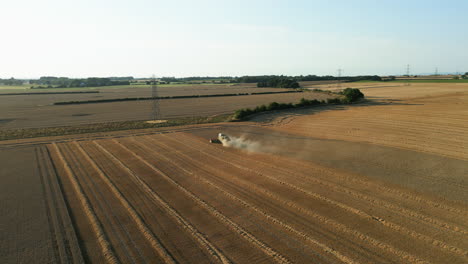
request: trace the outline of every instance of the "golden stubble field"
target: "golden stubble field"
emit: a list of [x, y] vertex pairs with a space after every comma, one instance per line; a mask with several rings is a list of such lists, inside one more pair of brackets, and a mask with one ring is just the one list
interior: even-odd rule
[[468, 160], [468, 147], [467, 143], [468, 135], [468, 84], [413, 84], [409, 86], [383, 87], [361, 88], [362, 92], [369, 98], [377, 100], [376, 104], [371, 104], [355, 107], [344, 108], [339, 111], [324, 111], [317, 114], [292, 115], [286, 118], [284, 117], [276, 124], [275, 129], [284, 130], [292, 133], [327, 139], [336, 139], [348, 141], [368, 142], [376, 144], [432, 153], [460, 159]]
[[[301, 110], [257, 117], [252, 123], [208, 126], [149, 132], [141, 134], [126, 132], [92, 138], [69, 137], [43, 144], [15, 147], [4, 141], [0, 153], [4, 159], [14, 159], [11, 164], [3, 163], [2, 176], [2, 211], [6, 216], [2, 221], [17, 218], [23, 228], [10, 221], [4, 224], [6, 232], [1, 241], [3, 263], [13, 263], [37, 259], [53, 263], [365, 263], [466, 263], [468, 259], [468, 210], [462, 193], [455, 199], [392, 181], [391, 176], [403, 173], [403, 165], [417, 171], [428, 158], [451, 166], [456, 163], [459, 169], [447, 172], [458, 177], [455, 184], [437, 176], [438, 167], [426, 165], [419, 181], [442, 188], [466, 188], [466, 132], [463, 120], [467, 114], [466, 87], [435, 86], [431, 88], [415, 86], [393, 90], [390, 97], [387, 88], [369, 88], [365, 95], [381, 98], [379, 102], [340, 108], [327, 107], [311, 110]], [[242, 135], [243, 130], [246, 142], [265, 145], [251, 152], [209, 143], [207, 138], [225, 130]], [[323, 146], [322, 158], [334, 161], [325, 165], [293, 155], [279, 155], [282, 151], [310, 153], [314, 150], [300, 143], [314, 140], [315, 148]], [[373, 177], [371, 168], [377, 159], [364, 150], [378, 150], [394, 163], [383, 163], [391, 173], [382, 177]], [[362, 172], [369, 166], [369, 172], [361, 173], [337, 165], [361, 154], [369, 161], [360, 165]], [[281, 145], [267, 137], [268, 133], [285, 136]], [[350, 157], [324, 150], [332, 144]], [[407, 164], [406, 158], [417, 157], [421, 163]], [[37, 203], [36, 210], [27, 210], [33, 201]]]

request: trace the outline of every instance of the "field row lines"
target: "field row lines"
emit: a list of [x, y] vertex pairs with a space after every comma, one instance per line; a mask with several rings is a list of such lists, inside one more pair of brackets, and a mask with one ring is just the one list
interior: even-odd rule
[[[357, 263], [357, 262], [339, 252], [316, 240], [310, 237], [309, 236], [277, 218], [263, 211], [257, 207], [234, 195], [228, 192], [218, 185], [208, 180], [204, 177], [187, 170], [179, 166], [181, 170], [188, 174], [193, 176], [197, 179], [214, 188], [228, 197], [238, 202], [245, 207], [249, 208], [263, 216], [266, 219], [278, 225], [308, 242], [322, 249], [323, 251], [333, 255], [338, 259], [346, 263]], [[178, 166], [178, 164], [176, 164], [170, 159], [162, 155], [155, 152], [151, 149], [144, 145], [137, 143], [143, 149], [148, 152], [153, 152], [153, 154], [158, 155], [162, 159], [169, 163], [173, 164], [174, 166]]]
[[167, 263], [177, 263], [174, 259], [154, 234], [148, 227], [144, 222], [141, 217], [136, 211], [133, 207], [128, 201], [122, 194], [108, 176], [106, 175], [77, 142], [72, 142], [82, 154], [88, 162], [106, 184], [121, 203], [127, 211], [133, 220], [140, 231], [150, 244]]
[[102, 253], [107, 263], [111, 264], [115, 264], [119, 263], [112, 249], [107, 236], [104, 232], [102, 227], [90, 203], [76, 177], [72, 171], [69, 165], [63, 156], [61, 152], [56, 143], [52, 143], [52, 147], [57, 155], [58, 159], [64, 167], [65, 172], [71, 183], [73, 187], [85, 213], [95, 233]]
[[[300, 212], [315, 219], [316, 219], [326, 225], [331, 225], [336, 230], [356, 237], [363, 241], [367, 242], [376, 247], [390, 252], [406, 260], [413, 261], [420, 263], [427, 263], [414, 256], [412, 256], [406, 252], [397, 249], [392, 246], [366, 235], [358, 231], [350, 229], [344, 225], [322, 215], [315, 213], [308, 209], [298, 205], [294, 202], [288, 199], [284, 199], [273, 193], [263, 188], [254, 186], [250, 183], [236, 178], [235, 181], [243, 188], [252, 190], [253, 193], [261, 193], [267, 197], [278, 201], [288, 208], [294, 208]], [[258, 212], [260, 211], [260, 209], [231, 194], [226, 194], [231, 198]], [[228, 193], [217, 185], [204, 179], [201, 180], [217, 189], [226, 193]], [[173, 149], [173, 151], [186, 158], [196, 162], [196, 161], [179, 151]], [[314, 197], [325, 201], [330, 202], [330, 200], [324, 197]], [[352, 208], [351, 209], [355, 213], [360, 210]], [[236, 167], [232, 162], [223, 161]], [[202, 178], [199, 175], [198, 178]], [[351, 208], [345, 208], [349, 210]], [[283, 223], [282, 225], [288, 225]], [[303, 236], [307, 236], [304, 233]], [[160, 143], [158, 144], [165, 145]], [[286, 185], [281, 183], [279, 184]], [[263, 214], [267, 213], [262, 212]], [[371, 219], [374, 219], [370, 216]]]
[[324, 124], [318, 123], [313, 123], [294, 125], [294, 128], [288, 128], [288, 130], [299, 131], [311, 131], [310, 128], [314, 129], [312, 134], [333, 134], [347, 136], [342, 134], [345, 133], [353, 137], [363, 137], [363, 133], [367, 138], [383, 142], [390, 141], [397, 139], [400, 141], [404, 140], [406, 144], [412, 144], [409, 142], [415, 142], [426, 147], [430, 145], [433, 149], [436, 147], [443, 150], [464, 153], [464, 151], [458, 151], [456, 147], [467, 143], [464, 136], [457, 138], [450, 136], [450, 139], [441, 139], [441, 133], [432, 130], [424, 131], [418, 131], [418, 133], [413, 133], [408, 129], [399, 130], [395, 129], [386, 128], [384, 124], [377, 123], [373, 126], [368, 126], [362, 125], [358, 126], [352, 122], [346, 123], [341, 121], [335, 122], [337, 123], [328, 122]]
[[154, 166], [145, 159], [125, 146], [121, 144], [115, 139], [111, 140], [126, 150], [143, 163], [150, 168], [159, 175], [163, 176], [166, 180], [174, 185], [198, 204], [204, 208], [215, 217], [228, 226], [234, 231], [239, 234], [248, 241], [265, 253], [273, 258], [276, 262], [281, 263], [291, 263], [286, 258], [256, 238], [251, 234], [240, 226], [222, 214], [217, 210], [199, 198], [191, 192], [183, 187], [178, 182], [174, 180], [169, 176]]
[[[369, 220], [376, 219], [382, 224], [394, 230], [408, 235], [444, 249], [463, 256], [468, 254], [468, 252], [453, 246], [448, 245], [441, 241], [423, 235], [381, 218], [366, 213], [360, 210], [329, 199], [319, 194], [313, 193], [301, 188], [270, 176], [240, 165], [235, 164], [226, 160], [206, 152], [199, 150], [199, 151], [213, 159], [229, 164], [240, 169], [245, 170], [258, 175], [269, 179], [279, 184], [296, 190], [300, 192], [333, 205]], [[313, 216], [325, 222], [331, 223], [339, 229], [340, 229], [344, 232], [354, 232], [354, 235], [364, 240], [373, 241], [376, 246], [380, 246], [384, 244], [372, 238], [367, 237], [354, 230], [347, 230], [347, 227], [330, 219], [327, 219], [322, 216], [317, 215], [308, 209], [300, 208], [301, 212], [306, 212], [311, 216]], [[275, 195], [264, 189], [259, 188], [253, 192], [262, 192], [276, 197], [273, 197], [279, 199], [288, 206], [294, 206], [296, 203], [283, 201]], [[385, 248], [391, 250], [399, 256], [405, 256], [405, 254], [392, 249], [391, 247], [386, 245]], [[175, 149], [172, 150], [186, 157], [184, 158], [193, 160], [192, 158]], [[245, 188], [255, 188], [249, 183], [247, 182], [241, 185]], [[175, 140], [162, 134], [162, 136], [173, 141]], [[156, 143], [163, 145], [160, 141]]]
[[92, 142], [103, 152], [107, 154], [110, 158], [130, 175], [133, 181], [136, 182], [139, 187], [142, 188], [151, 199], [162, 206], [173, 219], [190, 232], [201, 245], [222, 263], [231, 263], [231, 261], [218, 249], [210, 242], [192, 225], [150, 188], [147, 183], [143, 180], [113, 154], [111, 153], [96, 141]]
[[[448, 145], [443, 145], [434, 147], [434, 142], [423, 141], [416, 139], [411, 143], [409, 139], [404, 139], [400, 138], [396, 135], [392, 135], [393, 139], [385, 139], [373, 137], [370, 135], [357, 135], [357, 133], [350, 135], [343, 135], [343, 128], [339, 127], [333, 131], [329, 130], [320, 132], [309, 133], [306, 135], [329, 139], [336, 139], [363, 142], [369, 142], [386, 146], [432, 154], [434, 154], [452, 158], [464, 160], [468, 160], [468, 153], [463, 151], [458, 151], [460, 145], [452, 145], [452, 148], [444, 148]], [[296, 134], [305, 134], [305, 131], [310, 131], [314, 128], [309, 126], [298, 129], [297, 128], [293, 129], [287, 128], [288, 132]], [[388, 138], [388, 135], [385, 136]]]
[[95, 207], [95, 211], [104, 231], [108, 236], [110, 244], [119, 260], [124, 263], [137, 263], [139, 257], [141, 263], [148, 263], [148, 260], [143, 257], [140, 247], [136, 243], [134, 236], [135, 232], [131, 230], [131, 226], [126, 224], [128, 220], [132, 221], [131, 217], [127, 214], [123, 215], [119, 214], [118, 206], [112, 202], [117, 202], [121, 207], [122, 205], [112, 193], [108, 186], [102, 181], [97, 173], [87, 161], [85, 157], [81, 157], [81, 153], [72, 142], [71, 144], [60, 145], [66, 155], [65, 155], [71, 165], [78, 180], [82, 183], [85, 193], [90, 198], [91, 206]]
[[78, 243], [75, 231], [72, 224], [68, 209], [63, 196], [63, 193], [58, 182], [56, 171], [50, 159], [49, 153], [47, 151], [46, 147], [42, 146], [41, 147], [35, 148], [36, 160], [46, 201], [46, 206], [49, 222], [51, 225], [52, 239], [55, 245], [53, 248], [57, 250], [58, 257], [56, 257], [56, 261], [63, 263], [84, 263], [83, 257]]
[[[414, 211], [403, 208], [399, 205], [401, 201], [396, 204], [370, 196], [343, 186], [330, 180], [330, 177], [321, 177], [321, 179], [316, 178], [322, 174], [330, 175], [329, 169], [316, 165], [313, 168], [303, 163], [297, 165], [295, 161], [288, 159], [288, 163], [291, 163], [291, 167], [300, 168], [305, 166], [307, 167], [306, 171], [313, 170], [317, 172], [314, 177], [306, 177], [292, 170], [287, 170], [272, 163], [266, 163], [256, 159], [252, 159], [251, 161], [261, 165], [264, 168], [271, 168], [288, 176], [293, 175], [300, 178], [301, 180], [310, 181], [316, 184], [320, 184], [329, 188], [331, 188], [343, 193], [349, 194], [357, 198], [398, 211], [402, 211], [405, 216], [410, 215], [435, 224], [441, 227], [452, 229], [453, 231], [460, 232], [463, 234], [468, 234], [468, 232], [458, 227], [451, 228], [449, 224], [432, 218], [432, 217], [421, 214]], [[338, 182], [353, 182], [359, 185], [369, 186], [372, 189], [378, 189], [380, 192], [393, 194], [405, 199], [413, 200], [419, 203], [423, 203], [433, 207], [439, 208], [461, 215], [468, 215], [466, 211], [446, 206], [441, 203], [431, 201], [425, 198], [405, 193], [400, 191], [367, 181], [360, 180], [356, 177], [350, 177], [337, 173], [333, 173], [333, 176], [339, 178]], [[177, 134], [177, 138], [187, 146], [198, 152], [201, 148], [202, 144], [196, 140], [187, 137], [186, 134]], [[222, 157], [240, 158], [241, 157], [232, 152], [228, 152], [222, 149], [213, 147], [211, 148], [213, 152], [219, 152]], [[197, 148], [192, 147], [194, 144], [201, 147]], [[269, 157], [279, 161], [278, 157]]]

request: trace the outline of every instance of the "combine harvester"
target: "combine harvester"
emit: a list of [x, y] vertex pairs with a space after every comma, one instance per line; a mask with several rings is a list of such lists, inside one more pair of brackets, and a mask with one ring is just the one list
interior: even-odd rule
[[222, 133], [219, 133], [217, 138], [212, 138], [210, 139], [210, 143], [221, 144], [223, 144], [223, 142], [229, 142], [231, 139], [226, 135]]

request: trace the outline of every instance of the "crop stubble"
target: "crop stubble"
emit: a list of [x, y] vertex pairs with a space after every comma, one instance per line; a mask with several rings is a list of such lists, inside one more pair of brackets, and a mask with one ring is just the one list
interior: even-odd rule
[[[468, 212], [464, 204], [408, 189], [394, 184], [288, 157], [262, 153], [248, 154], [241, 151], [207, 143], [205, 139], [188, 133], [167, 131], [160, 134], [135, 136], [128, 134], [112, 139], [98, 139], [74, 140], [35, 147], [36, 171], [41, 182], [36, 189], [43, 188], [39, 201], [44, 203], [37, 220], [48, 224], [41, 240], [48, 241], [48, 251], [17, 254], [17, 263], [21, 255], [58, 263], [267, 263], [311, 262], [326, 263], [468, 263], [468, 221]], [[466, 109], [467, 94], [452, 87], [450, 93], [436, 97], [404, 90], [399, 96], [412, 98], [385, 104], [350, 108], [343, 111], [325, 111], [310, 115], [294, 115], [273, 123], [272, 128], [306, 136], [368, 142], [466, 160]], [[379, 96], [389, 92], [378, 88], [369, 88], [371, 96]], [[447, 179], [434, 179], [428, 176], [422, 180], [443, 184]]]
[[[449, 260], [453, 263], [463, 263], [467, 258], [467, 244], [463, 239], [467, 234], [466, 210], [456, 204], [419, 196], [411, 192], [367, 181], [334, 170], [270, 155], [253, 154], [247, 159], [243, 158], [244, 153], [204, 143], [198, 138], [185, 133], [169, 133], [160, 135], [65, 143], [55, 145], [64, 157], [61, 166], [68, 166], [80, 183], [91, 207], [95, 208], [96, 215], [113, 253], [121, 262], [154, 258], [161, 261], [232, 262], [302, 262], [306, 261], [356, 263], [386, 262], [441, 263]], [[130, 232], [126, 235], [121, 232], [118, 221], [106, 221], [106, 211], [121, 222]], [[103, 201], [113, 210], [107, 211]], [[101, 200], [92, 198], [96, 195], [102, 196]], [[343, 179], [352, 179], [343, 184]], [[85, 177], [83, 170], [91, 176]]]

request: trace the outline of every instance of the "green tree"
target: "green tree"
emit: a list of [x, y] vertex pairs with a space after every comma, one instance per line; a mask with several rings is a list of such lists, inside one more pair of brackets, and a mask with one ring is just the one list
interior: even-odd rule
[[364, 95], [359, 89], [355, 88], [346, 88], [341, 92], [345, 97], [344, 101], [347, 103], [354, 102], [364, 98]]

